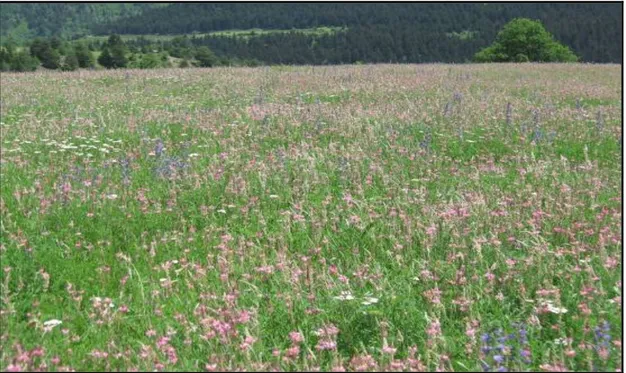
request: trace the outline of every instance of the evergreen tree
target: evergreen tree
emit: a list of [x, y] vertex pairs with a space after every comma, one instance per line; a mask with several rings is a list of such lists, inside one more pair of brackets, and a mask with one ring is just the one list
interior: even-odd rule
[[11, 62], [13, 58], [13, 54], [9, 52], [9, 51], [6, 47], [2, 46], [1, 48], [0, 46], [0, 71], [9, 71], [11, 67]]
[[18, 52], [14, 55], [12, 60], [10, 64], [10, 69], [14, 71], [22, 72], [31, 71], [35, 71], [39, 65], [37, 58], [33, 57], [28, 53], [21, 51], [23, 52]]
[[41, 62], [43, 67], [49, 69], [59, 69], [61, 62], [61, 57], [60, 53], [56, 50], [51, 48], [46, 48], [42, 53], [40, 57]]
[[32, 42], [30, 46], [30, 52], [31, 56], [36, 57], [40, 60], [42, 60], [43, 55], [46, 50], [51, 48], [49, 44], [46, 40], [39, 38], [35, 38]]
[[[60, 41], [56, 38], [52, 38], [48, 40], [37, 38], [30, 44], [30, 52], [31, 56], [35, 57], [41, 62], [42, 66], [48, 69], [56, 69], [60, 67], [61, 61], [61, 53], [56, 49], [61, 46]], [[56, 46], [57, 48], [53, 48]]]
[[105, 47], [102, 50], [102, 51], [97, 60], [98, 63], [102, 66], [106, 68], [111, 68], [115, 65], [114, 64], [112, 57], [109, 51], [109, 48]]
[[74, 51], [79, 67], [84, 68], [88, 68], [94, 66], [95, 62], [93, 54], [87, 47], [84, 43], [78, 43], [75, 47]]
[[111, 57], [113, 62], [112, 68], [122, 68], [126, 67], [128, 63], [128, 59], [126, 57], [126, 48], [122, 45], [116, 45], [110, 48]]
[[139, 68], [143, 69], [147, 69], [156, 68], [161, 66], [161, 62], [158, 54], [150, 53], [151, 54], [147, 54], [143, 55], [139, 64]]
[[208, 47], [204, 46], [201, 47], [196, 50], [196, 56], [195, 56], [198, 61], [198, 65], [202, 67], [211, 67], [215, 65], [217, 61], [217, 59], [215, 55]]
[[106, 44], [103, 48], [102, 53], [98, 59], [99, 63], [106, 68], [123, 68], [127, 66], [128, 62], [126, 55], [127, 49], [124, 43], [119, 35], [112, 34], [109, 38]]
[[73, 71], [78, 69], [79, 65], [79, 63], [76, 54], [73, 52], [71, 52], [67, 55], [66, 55], [61, 66], [61, 70], [66, 71]]
[[53, 49], [58, 50], [61, 48], [62, 44], [61, 40], [58, 37], [54, 36], [49, 39], [49, 41], [50, 47]]

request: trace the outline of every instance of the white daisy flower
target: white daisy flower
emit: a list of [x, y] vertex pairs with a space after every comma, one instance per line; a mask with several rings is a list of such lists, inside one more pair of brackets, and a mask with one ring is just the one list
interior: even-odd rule
[[351, 300], [355, 299], [351, 292], [347, 291], [342, 291], [339, 296], [332, 297], [335, 299], [343, 301], [347, 300]]

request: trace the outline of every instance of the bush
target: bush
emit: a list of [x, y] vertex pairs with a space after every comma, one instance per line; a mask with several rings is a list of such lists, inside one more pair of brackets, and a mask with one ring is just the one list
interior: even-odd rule
[[120, 36], [114, 34], [110, 36], [106, 44], [103, 48], [102, 53], [98, 59], [98, 63], [99, 63], [104, 67], [109, 69], [112, 68], [122, 68], [127, 66], [128, 62], [126, 55], [127, 49]]
[[161, 67], [162, 63], [162, 62], [158, 54], [151, 53], [149, 54], [144, 54], [141, 59], [139, 63], [139, 68], [144, 69], [148, 69]]
[[78, 60], [75, 54], [71, 53], [72, 54], [66, 55], [64, 59], [60, 66], [63, 71], [73, 71], [78, 69], [79, 65]]
[[95, 60], [92, 52], [83, 44], [81, 43], [75, 46], [75, 54], [79, 67], [84, 68], [93, 67], [95, 64]]
[[34, 57], [30, 56], [27, 52], [19, 52], [14, 55], [12, 60], [10, 64], [10, 69], [14, 71], [22, 72], [29, 71], [35, 71], [39, 65], [39, 61]]
[[198, 61], [198, 65], [201, 67], [210, 67], [214, 66], [217, 62], [217, 58], [209, 48], [205, 46], [201, 46], [196, 52], [196, 56], [195, 57]]
[[513, 20], [504, 26], [498, 34], [494, 43], [490, 46], [476, 53], [473, 61], [480, 62], [576, 62], [578, 59], [569, 48], [555, 41], [552, 35], [546, 31], [544, 27], [540, 22], [522, 18], [518, 18]]

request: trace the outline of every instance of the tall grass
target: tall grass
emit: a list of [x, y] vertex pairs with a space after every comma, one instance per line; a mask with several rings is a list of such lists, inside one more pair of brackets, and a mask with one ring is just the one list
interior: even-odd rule
[[1, 74], [1, 236], [0, 369], [5, 370], [362, 370], [532, 371], [621, 369], [621, 223], [621, 104], [620, 67], [615, 65], [507, 65], [380, 65], [376, 66], [237, 68], [13, 74]]

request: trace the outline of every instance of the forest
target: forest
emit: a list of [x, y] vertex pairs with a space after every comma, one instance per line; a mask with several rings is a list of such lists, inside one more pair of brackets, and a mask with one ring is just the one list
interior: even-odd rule
[[[133, 38], [124, 37], [129, 67], [160, 67], [197, 65], [201, 66], [226, 65], [290, 64], [419, 63], [464, 63], [472, 61], [474, 54], [491, 43], [502, 26], [514, 18], [523, 17], [540, 21], [556, 40], [572, 50], [581, 62], [622, 63], [622, 4], [509, 3], [431, 4], [385, 4], [275, 3], [259, 4], [226, 3], [194, 4], [190, 3], [120, 4], [1, 4], [3, 70], [12, 69], [6, 62], [8, 54], [21, 65], [36, 66], [36, 61], [14, 54], [23, 46], [29, 46], [37, 38], [57, 38], [68, 44], [67, 51], [77, 47], [83, 52], [86, 44], [96, 56], [103, 52], [106, 41], [89, 37], [114, 34], [137, 36]], [[249, 33], [244, 37], [236, 33], [222, 33], [218, 31], [252, 29], [281, 31]], [[211, 51], [210, 62], [202, 63], [195, 58], [198, 52], [206, 54], [206, 47]], [[318, 33], [301, 31], [329, 26], [336, 32]], [[64, 52], [59, 50], [59, 60], [63, 60]], [[74, 52], [70, 52], [68, 61], [72, 62]], [[147, 54], [148, 63], [140, 63]]]

